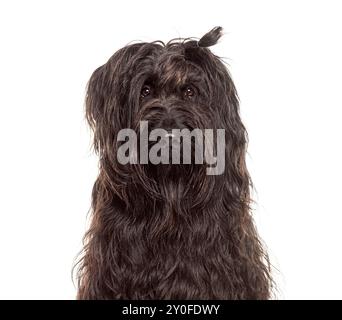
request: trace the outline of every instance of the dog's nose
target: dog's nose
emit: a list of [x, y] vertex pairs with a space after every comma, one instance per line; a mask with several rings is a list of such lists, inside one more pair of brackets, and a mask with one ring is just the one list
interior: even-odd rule
[[179, 129], [181, 126], [178, 120], [177, 119], [170, 116], [168, 116], [164, 118], [161, 123], [161, 128], [169, 132], [173, 131], [171, 130], [174, 129]]

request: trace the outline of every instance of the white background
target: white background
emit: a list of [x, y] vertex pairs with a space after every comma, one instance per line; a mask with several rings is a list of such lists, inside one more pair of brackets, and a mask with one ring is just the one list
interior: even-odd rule
[[74, 259], [81, 247], [81, 239], [86, 227], [86, 216], [90, 203], [91, 188], [97, 173], [97, 159], [90, 151], [90, 133], [84, 121], [83, 105], [86, 83], [94, 69], [105, 62], [118, 49], [133, 40], [167, 40], [177, 37], [199, 37], [216, 25], [223, 26], [226, 34], [213, 51], [227, 60], [241, 98], [241, 114], [250, 136], [248, 164], [257, 191], [255, 198], [258, 204], [254, 213], [260, 233], [268, 246], [273, 264], [280, 271], [275, 274], [279, 289], [278, 299], [295, 299], [342, 298], [342, 227], [341, 208], [342, 154], [341, 150], [342, 92], [342, 14], [341, 1], [170, 1], [126, 1], [120, 4], [116, 1], [14, 1], [0, 2], [0, 137], [1, 141], [0, 192], [0, 298], [39, 299], [74, 299], [76, 291], [71, 280], [71, 270]]

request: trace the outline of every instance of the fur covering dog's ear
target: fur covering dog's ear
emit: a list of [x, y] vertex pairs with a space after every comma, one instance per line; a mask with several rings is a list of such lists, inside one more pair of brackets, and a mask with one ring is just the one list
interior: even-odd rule
[[125, 127], [129, 124], [130, 112], [129, 108], [125, 110], [124, 106], [127, 102], [126, 100], [129, 81], [129, 75], [131, 71], [129, 69], [129, 63], [133, 55], [138, 51], [142, 44], [138, 43], [123, 48], [118, 51], [109, 59], [107, 63], [96, 69], [91, 76], [87, 86], [86, 103], [86, 118], [90, 126], [94, 132], [94, 144], [95, 150], [101, 154], [103, 150], [106, 146], [113, 146], [112, 141], [108, 141], [112, 136], [107, 133], [108, 129], [119, 129]]

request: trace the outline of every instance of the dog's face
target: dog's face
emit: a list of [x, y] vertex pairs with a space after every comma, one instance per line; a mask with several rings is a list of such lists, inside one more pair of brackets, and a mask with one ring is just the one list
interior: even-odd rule
[[[214, 96], [217, 89], [211, 78], [212, 74], [205, 71], [204, 61], [211, 61], [202, 57], [197, 57], [197, 64], [194, 60], [196, 52], [201, 50], [192, 43], [163, 46], [157, 43], [138, 45], [137, 52], [129, 61], [129, 70], [136, 70], [130, 74], [125, 74], [129, 99], [125, 99], [129, 103], [121, 105], [130, 113], [131, 118], [124, 120], [124, 126], [128, 122], [137, 133], [142, 120], [147, 122], [149, 135], [154, 129], [163, 129], [171, 135], [174, 129], [187, 129], [191, 131], [195, 129], [213, 129], [217, 126], [222, 127], [219, 118], [215, 119], [219, 112]], [[183, 147], [181, 139], [168, 138], [169, 142], [167, 146], [169, 153], [169, 162], [172, 166], [156, 166], [150, 164], [144, 167], [151, 177], [159, 178], [170, 172], [175, 176], [189, 175], [190, 170], [196, 170], [197, 174], [202, 171], [203, 166], [195, 165], [194, 157], [196, 147], [196, 143], [193, 139], [191, 147], [190, 164], [181, 166], [172, 163], [171, 154], [178, 151], [183, 158]], [[150, 149], [161, 139], [149, 143]], [[179, 151], [176, 146], [180, 146]]]
[[[150, 166], [123, 166], [116, 160], [117, 150], [120, 146], [116, 140], [120, 130], [129, 128], [138, 133], [140, 121], [148, 121], [149, 131], [157, 128], [163, 129], [169, 132], [174, 129], [225, 129], [226, 156], [225, 160], [231, 168], [229, 172], [232, 176], [224, 180], [235, 179], [239, 174], [234, 175], [234, 171], [244, 170], [245, 130], [240, 119], [238, 109], [238, 100], [234, 84], [224, 64], [206, 47], [215, 44], [220, 35], [220, 30], [215, 29], [198, 41], [191, 40], [177, 41], [171, 41], [165, 45], [161, 42], [131, 44], [117, 51], [106, 64], [95, 70], [89, 82], [86, 104], [87, 118], [94, 131], [95, 148], [99, 152], [103, 166], [111, 177], [111, 182], [117, 181], [117, 189], [133, 181], [141, 181], [145, 189], [156, 189], [151, 185], [147, 187], [151, 177], [161, 181], [164, 173], [170, 171], [160, 170], [156, 172], [156, 176], [151, 174], [155, 169]], [[203, 181], [207, 180], [203, 166], [197, 166], [197, 173], [192, 174], [196, 166], [191, 165], [185, 168], [181, 165], [182, 171], [171, 174], [179, 179], [186, 175], [188, 180], [199, 176], [203, 178], [196, 181], [203, 186]], [[174, 170], [180, 166], [168, 166]]]

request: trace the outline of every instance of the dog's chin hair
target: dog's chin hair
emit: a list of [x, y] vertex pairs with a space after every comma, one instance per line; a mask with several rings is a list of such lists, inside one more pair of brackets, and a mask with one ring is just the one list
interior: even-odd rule
[[[99, 175], [93, 187], [92, 198], [91, 225], [84, 239], [84, 248], [77, 265], [78, 299], [267, 299], [271, 297], [273, 285], [267, 253], [254, 225], [251, 213], [250, 189], [252, 184], [245, 162], [247, 134], [239, 115], [239, 105], [235, 86], [224, 64], [207, 47], [216, 44], [222, 33], [222, 28], [215, 28], [198, 41], [191, 39], [173, 40], [166, 44], [160, 42], [131, 44], [121, 49], [112, 56], [106, 64], [95, 70], [89, 81], [86, 99], [86, 117], [94, 133], [94, 147], [100, 158]], [[184, 165], [120, 164], [116, 158], [118, 145], [115, 139], [122, 128], [135, 128], [141, 119], [149, 117], [162, 124], [166, 110], [172, 112], [177, 123], [184, 127], [205, 128], [211, 123], [211, 128], [224, 128], [226, 133], [225, 148], [225, 169], [222, 175], [206, 175], [206, 165]], [[191, 81], [199, 94], [188, 99], [175, 95]], [[141, 90], [146, 82], [156, 91], [153, 98], [141, 98]]]

